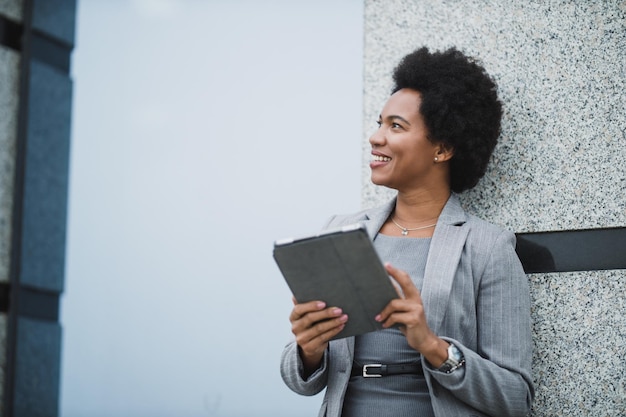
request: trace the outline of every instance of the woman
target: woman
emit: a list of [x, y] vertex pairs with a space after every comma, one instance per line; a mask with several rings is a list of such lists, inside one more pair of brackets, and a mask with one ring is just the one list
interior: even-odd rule
[[481, 66], [455, 49], [432, 53], [423, 47], [406, 56], [394, 70], [394, 88], [378, 119], [379, 128], [371, 137], [371, 178], [373, 183], [398, 190], [396, 198], [385, 205], [348, 216], [336, 216], [328, 223], [327, 228], [359, 222], [365, 222], [389, 274], [399, 285], [399, 298], [390, 302], [375, 319], [383, 324], [384, 330], [329, 342], [330, 338], [340, 332], [349, 319], [338, 306], [326, 306], [322, 301], [295, 304], [290, 316], [295, 340], [286, 347], [282, 356], [281, 373], [286, 384], [298, 394], [313, 395], [327, 388], [319, 416], [338, 417], [395, 416], [524, 416], [529, 413], [534, 394], [531, 373], [532, 349], [528, 282], [515, 252], [515, 235], [464, 212], [455, 194], [473, 187], [484, 174], [499, 135], [502, 111], [494, 83]]

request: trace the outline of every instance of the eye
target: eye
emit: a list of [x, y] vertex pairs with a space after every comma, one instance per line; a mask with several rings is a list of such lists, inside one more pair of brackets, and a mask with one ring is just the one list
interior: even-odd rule
[[381, 120], [377, 120], [376, 123], [378, 126], [379, 127], [381, 127], [382, 123], [382, 122]]
[[393, 122], [391, 125], [392, 128], [402, 128], [402, 125], [401, 125], [397, 123]]

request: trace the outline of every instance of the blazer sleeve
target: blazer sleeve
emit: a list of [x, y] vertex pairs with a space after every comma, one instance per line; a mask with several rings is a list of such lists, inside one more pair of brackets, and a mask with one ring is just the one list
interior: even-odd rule
[[503, 230], [492, 243], [484, 269], [479, 279], [476, 303], [476, 319], [477, 331], [476, 350], [472, 350], [454, 338], [443, 338], [453, 343], [462, 351], [466, 361], [465, 366], [449, 374], [442, 373], [427, 365], [429, 372], [437, 383], [458, 399], [475, 409], [492, 416], [526, 416], [530, 411], [534, 393], [531, 371], [532, 351], [532, 343], [529, 287], [527, 278], [515, 252], [515, 237], [513, 233]]
[[327, 386], [328, 372], [328, 351], [325, 351], [320, 368], [318, 369], [306, 379], [303, 378], [304, 367], [298, 351], [297, 343], [294, 340], [285, 347], [281, 356], [281, 362], [280, 371], [284, 382], [291, 390], [299, 394], [307, 396], [312, 396], [322, 391]]

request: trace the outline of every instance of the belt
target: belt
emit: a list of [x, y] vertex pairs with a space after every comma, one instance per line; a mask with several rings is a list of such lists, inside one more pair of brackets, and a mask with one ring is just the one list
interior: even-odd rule
[[372, 364], [360, 365], [355, 363], [352, 368], [351, 376], [374, 377], [379, 377], [391, 375], [410, 374], [423, 375], [423, 369], [421, 363], [419, 363], [383, 365], [385, 364]]

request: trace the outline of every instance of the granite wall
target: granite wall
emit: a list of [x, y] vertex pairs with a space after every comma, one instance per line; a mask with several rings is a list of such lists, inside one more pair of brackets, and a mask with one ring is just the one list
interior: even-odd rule
[[[488, 171], [477, 187], [461, 196], [465, 207], [479, 216], [517, 232], [593, 229], [626, 226], [626, 46], [626, 1], [540, 0], [509, 1], [505, 0], [365, 0], [364, 115], [363, 169], [363, 206], [373, 206], [394, 194], [369, 183], [369, 145], [367, 141], [390, 90], [392, 70], [402, 56], [421, 46], [439, 50], [454, 46], [479, 59], [497, 82], [505, 110], [502, 134]], [[529, 275], [533, 303], [534, 341], [535, 416], [626, 416], [626, 366], [622, 357], [626, 351], [626, 269]]]

